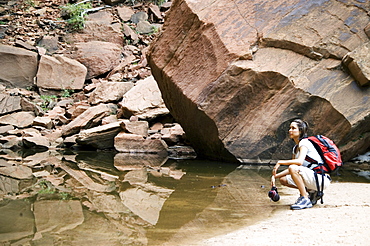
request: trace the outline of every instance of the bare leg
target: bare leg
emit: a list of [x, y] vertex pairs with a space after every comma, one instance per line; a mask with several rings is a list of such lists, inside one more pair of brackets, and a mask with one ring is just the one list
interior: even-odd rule
[[297, 165], [290, 165], [289, 168], [289, 172], [293, 180], [297, 186], [296, 188], [298, 188], [300, 192], [300, 195], [305, 197], [308, 198], [308, 195], [305, 187], [304, 182], [300, 174], [299, 175], [299, 170]]
[[286, 176], [282, 177], [279, 179], [281, 184], [288, 187], [298, 189], [298, 187], [294, 185], [288, 183]]

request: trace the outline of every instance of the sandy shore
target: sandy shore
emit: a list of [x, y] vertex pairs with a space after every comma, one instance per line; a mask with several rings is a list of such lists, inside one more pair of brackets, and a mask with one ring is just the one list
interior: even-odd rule
[[289, 206], [296, 201], [298, 195], [297, 191], [293, 189], [281, 187], [278, 192], [282, 194], [280, 201], [275, 203], [276, 209], [267, 219], [258, 222], [254, 224], [228, 234], [222, 235], [199, 242], [200, 243], [195, 245], [205, 245], [220, 246], [231, 245], [235, 246], [244, 245], [259, 245], [257, 246], [269, 245], [370, 245], [370, 184], [358, 183], [332, 183], [330, 187], [325, 191], [324, 204], [319, 203], [312, 208], [308, 209], [292, 211]]

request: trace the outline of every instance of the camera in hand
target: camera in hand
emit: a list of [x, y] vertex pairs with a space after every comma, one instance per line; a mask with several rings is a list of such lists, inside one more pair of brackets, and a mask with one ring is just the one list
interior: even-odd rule
[[270, 197], [272, 201], [276, 202], [279, 201], [280, 197], [278, 193], [277, 189], [274, 185], [268, 193], [269, 198]]

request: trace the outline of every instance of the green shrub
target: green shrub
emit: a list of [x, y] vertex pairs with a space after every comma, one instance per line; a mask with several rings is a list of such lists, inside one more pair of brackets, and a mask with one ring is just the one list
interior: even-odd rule
[[39, 189], [38, 194], [54, 194], [56, 192], [54, 188], [50, 182], [43, 179], [42, 179], [40, 180], [39, 180], [38, 184], [40, 187], [40, 191]]
[[27, 0], [25, 1], [26, 5], [27, 5], [31, 7], [35, 7], [36, 5], [36, 3], [32, 0]]
[[40, 105], [43, 110], [45, 111], [51, 108], [49, 108], [50, 103], [51, 103], [58, 98], [56, 97], [58, 96], [52, 95], [41, 95], [40, 97], [43, 101], [41, 105]]
[[89, 9], [93, 8], [92, 7], [91, 3], [87, 2], [86, 3], [78, 4], [67, 4], [66, 6], [62, 6], [61, 8], [64, 12], [65, 11], [67, 18], [68, 16], [67, 22], [68, 26], [71, 30], [76, 31], [83, 29], [85, 24], [85, 19], [87, 15], [85, 11], [85, 10]]
[[142, 1], [138, 0], [139, 1], [133, 0], [129, 0], [131, 1], [126, 0], [126, 2], [131, 2], [132, 5], [134, 5], [137, 3], [135, 2], [151, 3], [155, 4], [159, 6], [168, 1], [164, 0], [140, 0]]
[[66, 98], [71, 97], [71, 96], [74, 92], [74, 90], [70, 89], [64, 89], [61, 94], [62, 99], [63, 98]]

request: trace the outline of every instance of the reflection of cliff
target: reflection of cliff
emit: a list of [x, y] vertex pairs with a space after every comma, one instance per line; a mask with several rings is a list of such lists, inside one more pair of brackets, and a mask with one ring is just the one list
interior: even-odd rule
[[[188, 217], [188, 220], [183, 219], [181, 223], [175, 223], [180, 219], [174, 215], [170, 217], [169, 213], [165, 213], [166, 218], [161, 217], [156, 228], [162, 224], [166, 223], [179, 226], [171, 228], [175, 229], [165, 236], [159, 238], [148, 233], [149, 245], [190, 245], [196, 240], [204, 238], [226, 233], [241, 227], [255, 222], [270, 215], [272, 207], [266, 205], [266, 189], [262, 189], [261, 185], [266, 183], [266, 178], [261, 177], [258, 172], [250, 170], [236, 170], [228, 174], [223, 180], [220, 176], [220, 185], [213, 188], [208, 187], [200, 188], [197, 194], [188, 190], [189, 196], [186, 200], [196, 203], [197, 197], [201, 196], [204, 203], [197, 206], [191, 206], [194, 210], [186, 209], [186, 202], [182, 199], [177, 199], [182, 201], [182, 205], [184, 209], [180, 218]], [[180, 190], [178, 186], [172, 196], [167, 200], [162, 212], [166, 211], [166, 206], [171, 206], [171, 202], [176, 204], [175, 198], [176, 192]], [[203, 197], [207, 197], [206, 201]]]
[[42, 238], [42, 233], [48, 232], [52, 231], [56, 233], [60, 233], [64, 231], [71, 230], [75, 228], [84, 222], [84, 219], [82, 211], [82, 207], [80, 201], [75, 200], [65, 201], [47, 200], [42, 201], [35, 201], [34, 206], [33, 212], [35, 217], [36, 233], [34, 239], [38, 239]]
[[71, 166], [65, 163], [60, 163], [59, 166], [61, 168], [73, 178], [83, 185], [83, 186], [89, 190], [93, 190], [99, 192], [110, 192], [114, 191], [115, 187], [106, 184], [102, 184], [98, 182], [97, 182], [92, 178], [84, 171], [76, 168], [70, 167]]
[[137, 187], [138, 188], [132, 188], [120, 193], [120, 196], [124, 205], [128, 207], [133, 213], [137, 215], [141, 218], [153, 225], [156, 225], [158, 221], [159, 215], [163, 205], [166, 200], [171, 194], [173, 190], [157, 187], [152, 187], [157, 190], [145, 190], [141, 188]]
[[[199, 231], [207, 232], [211, 230], [216, 231], [220, 223], [229, 223], [227, 217], [243, 218], [251, 203], [247, 202], [251, 194], [256, 195], [248, 189], [252, 189], [254, 177], [232, 174], [237, 166], [223, 163], [191, 160], [192, 161], [177, 161], [165, 159], [150, 155], [140, 156], [136, 155], [107, 153], [92, 153], [86, 152], [78, 155], [71, 153], [59, 156], [52, 153], [49, 157], [44, 153], [38, 162], [32, 160], [32, 156], [27, 156], [27, 164], [23, 163], [21, 158], [12, 158], [20, 165], [32, 167], [34, 179], [16, 179], [0, 176], [0, 198], [9, 197], [15, 201], [0, 202], [0, 242], [7, 244], [13, 243], [43, 245], [53, 245], [57, 244], [74, 245], [158, 245], [177, 242], [185, 238], [199, 235]], [[242, 214], [233, 214], [235, 207]], [[4, 226], [2, 221], [9, 221], [9, 226]], [[29, 198], [27, 203], [23, 198]]]
[[[219, 189], [211, 187], [221, 185], [228, 172], [230, 172], [235, 169], [234, 165], [227, 166], [224, 163], [222, 169], [215, 162], [200, 162], [192, 161], [190, 162], [180, 162], [178, 167], [186, 171], [186, 175], [180, 180], [176, 182], [167, 179], [155, 180], [157, 184], [169, 187], [174, 186], [175, 190], [166, 201], [163, 206], [158, 222], [156, 226], [147, 230], [147, 237], [149, 241], [149, 245], [161, 245], [165, 242], [170, 240], [175, 235], [185, 226], [195, 220], [199, 214], [212, 204], [217, 196]], [[177, 242], [172, 245], [176, 245]]]
[[[157, 177], [172, 177], [177, 180], [185, 174], [181, 171], [168, 167], [162, 167], [167, 158], [150, 155], [141, 156], [118, 154], [107, 152], [98, 153], [92, 152], [83, 152], [78, 155], [72, 153], [56, 158], [53, 154], [49, 156], [45, 152], [42, 160], [46, 165], [36, 162], [33, 166], [35, 179], [18, 180], [0, 175], [0, 198], [7, 196], [16, 200], [0, 203], [0, 243], [20, 242], [53, 245], [57, 242], [63, 242], [69, 245], [125, 245], [129, 244], [142, 245], [147, 245], [145, 228], [156, 224], [164, 202], [172, 193], [173, 189], [162, 187], [148, 181], [148, 176], [151, 172]], [[28, 197], [35, 201], [33, 203], [19, 200], [23, 197]], [[24, 162], [20, 161], [16, 165], [23, 166]], [[72, 196], [75, 200], [70, 200]]]
[[165, 201], [171, 194], [174, 190], [161, 187], [148, 182], [148, 172], [154, 172], [158, 175], [163, 175], [162, 169], [167, 170], [167, 168], [162, 168], [162, 166], [168, 159], [157, 155], [135, 155], [123, 153], [120, 153], [115, 156], [115, 167], [119, 170], [124, 171], [128, 171], [125, 175], [123, 180], [129, 183], [133, 187], [122, 191], [119, 194], [123, 204], [136, 215], [152, 225], [156, 224], [158, 220], [160, 212]]
[[20, 200], [13, 201], [0, 201], [0, 243], [3, 242], [16, 240], [33, 235], [34, 231], [34, 216], [31, 210], [31, 203], [26, 201]]

